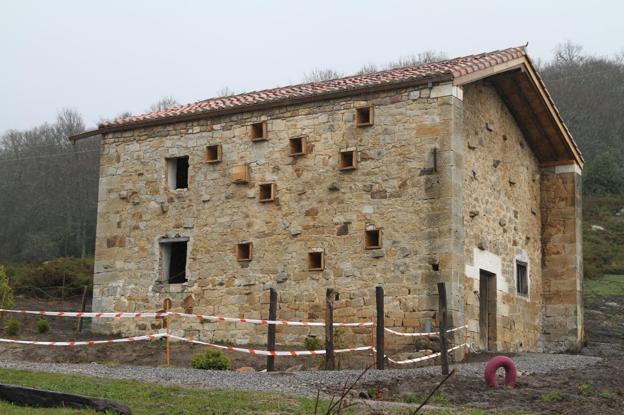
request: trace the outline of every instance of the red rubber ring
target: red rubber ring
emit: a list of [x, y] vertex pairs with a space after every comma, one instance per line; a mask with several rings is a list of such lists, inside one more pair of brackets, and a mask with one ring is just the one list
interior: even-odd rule
[[496, 373], [499, 368], [503, 367], [505, 370], [505, 377], [504, 384], [512, 389], [516, 386], [517, 370], [515, 364], [511, 358], [504, 356], [496, 356], [489, 361], [486, 366], [484, 375], [486, 384], [491, 387], [495, 388], [499, 387], [496, 380]]

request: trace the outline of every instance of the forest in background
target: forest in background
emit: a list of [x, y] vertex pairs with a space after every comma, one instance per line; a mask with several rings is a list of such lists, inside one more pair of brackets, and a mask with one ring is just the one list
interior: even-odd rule
[[[99, 141], [94, 138], [71, 143], [66, 137], [86, 130], [83, 119], [76, 110], [62, 110], [54, 123], [46, 123], [24, 131], [11, 130], [0, 136], [0, 215], [0, 262], [8, 264], [9, 274], [15, 274], [27, 264], [41, 268], [41, 262], [63, 257], [87, 258], [93, 255], [96, 225], [99, 160]], [[605, 274], [624, 274], [624, 53], [610, 57], [600, 57], [585, 53], [579, 45], [566, 43], [557, 48], [551, 60], [537, 63], [537, 67], [586, 160], [583, 178], [584, 194], [584, 249], [586, 277], [596, 277]], [[427, 52], [401, 59], [384, 67], [402, 66], [441, 59], [443, 54]], [[303, 78], [308, 81], [338, 77], [337, 71], [316, 69]], [[149, 109], [165, 108], [177, 104], [172, 98], [166, 98]], [[358, 73], [372, 72], [378, 68], [368, 63]], [[227, 88], [223, 88], [221, 95], [234, 94]], [[593, 224], [605, 229], [592, 229]]]

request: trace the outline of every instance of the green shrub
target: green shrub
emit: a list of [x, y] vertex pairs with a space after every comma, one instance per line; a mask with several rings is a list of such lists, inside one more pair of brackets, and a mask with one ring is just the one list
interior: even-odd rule
[[5, 334], [9, 336], [15, 336], [19, 333], [20, 327], [20, 322], [14, 319], [9, 319], [5, 325], [4, 330]]
[[218, 350], [210, 349], [206, 349], [206, 350], [197, 354], [193, 355], [191, 364], [193, 368], [197, 369], [220, 370], [226, 370], [229, 368], [230, 362], [228, 358], [224, 355], [222, 351]]
[[10, 286], [9, 287], [9, 282], [7, 274], [5, 270], [4, 266], [0, 265], [0, 308], [7, 309], [13, 307], [14, 303], [14, 299], [12, 290]]
[[[66, 257], [47, 261], [21, 269], [13, 275], [11, 279], [12, 285], [18, 289], [20, 293], [28, 294], [33, 293], [37, 295], [44, 293], [53, 297], [59, 297], [62, 292], [67, 296], [78, 295], [82, 293], [83, 287], [92, 285], [93, 275], [93, 258], [87, 258], [83, 259]], [[60, 289], [63, 285], [65, 290]]]
[[48, 321], [45, 319], [39, 319], [37, 322], [37, 331], [39, 334], [43, 334], [48, 333], [50, 329]]
[[321, 341], [317, 337], [312, 335], [308, 335], [305, 339], [305, 348], [308, 350], [317, 350], [321, 348]]

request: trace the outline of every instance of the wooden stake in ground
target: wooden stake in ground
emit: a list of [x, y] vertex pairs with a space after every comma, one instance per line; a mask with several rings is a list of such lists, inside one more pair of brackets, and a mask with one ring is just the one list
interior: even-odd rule
[[447, 301], [446, 296], [445, 283], [442, 282], [437, 284], [439, 299], [439, 331], [440, 347], [441, 359], [442, 375], [449, 375], [448, 351], [447, 338], [446, 340], [447, 320]]
[[[274, 288], [270, 288], [269, 293], [270, 296], [269, 301], [269, 314], [268, 319], [274, 321], [277, 317], [277, 292]], [[276, 324], [269, 324], [268, 327], [267, 350], [271, 351], [275, 351], [276, 337]], [[267, 356], [267, 372], [271, 372], [275, 370], [275, 356]]]
[[[84, 286], [83, 291], [80, 310], [81, 312], [85, 312], [86, 308], [86, 301], [88, 289], [88, 286]], [[82, 331], [83, 322], [83, 318], [79, 316], [77, 323], [76, 331], [79, 333]]]
[[[166, 331], [167, 336], [166, 337], [166, 367], [169, 368], [170, 366], [170, 337], [169, 339], [170, 331], [170, 317], [168, 314], [165, 319]], [[172, 301], [168, 298], [164, 300], [164, 306], [165, 312], [169, 312], [172, 306]]]
[[385, 362], [384, 341], [384, 292], [383, 287], [379, 286], [376, 289], [376, 310], [377, 314], [376, 327], [376, 368], [383, 371]]
[[326, 351], [325, 358], [325, 370], [334, 370], [335, 366], [334, 352], [333, 313], [335, 295], [333, 288], [328, 288], [326, 292], [326, 302], [325, 325], [325, 346]]

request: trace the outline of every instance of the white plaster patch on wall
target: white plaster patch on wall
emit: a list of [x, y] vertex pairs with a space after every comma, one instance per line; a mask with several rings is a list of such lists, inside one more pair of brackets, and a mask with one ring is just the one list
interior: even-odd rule
[[442, 83], [444, 84], [437, 85], [432, 87], [430, 93], [430, 98], [436, 98], [446, 96], [452, 96], [457, 98], [463, 101], [463, 88], [459, 86], [453, 86], [452, 83]]
[[477, 248], [473, 248], [473, 265], [465, 264], [465, 275], [475, 280], [475, 289], [478, 290], [479, 270], [483, 270], [495, 274], [497, 277], [497, 291], [508, 292], [510, 288], [508, 282], [503, 278], [502, 269], [502, 261], [501, 257], [486, 250], [481, 250]]
[[473, 250], [473, 266], [466, 264], [466, 275], [477, 280], [479, 279], [479, 270], [481, 269], [498, 275], [502, 275], [502, 261], [500, 257], [486, 250], [482, 250], [475, 247]]
[[571, 173], [575, 173], [581, 175], [582, 175], [582, 171], [580, 167], [575, 163], [572, 164], [556, 166], [555, 167], [555, 174]]
[[453, 87], [452, 83], [444, 83], [432, 87], [430, 93], [430, 98], [434, 98], [452, 95], [453, 91]]
[[463, 88], [460, 86], [453, 86], [452, 91], [452, 96], [457, 98], [462, 101], [463, 101]]

